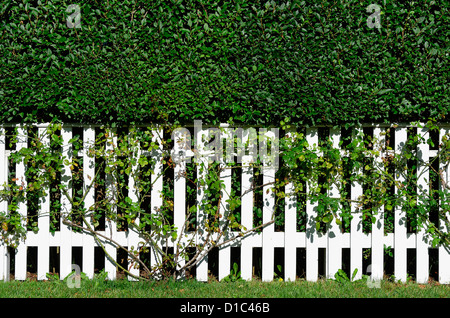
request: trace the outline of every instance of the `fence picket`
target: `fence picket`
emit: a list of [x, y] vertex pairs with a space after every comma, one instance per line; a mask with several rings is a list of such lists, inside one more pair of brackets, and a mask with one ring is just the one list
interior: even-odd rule
[[[105, 252], [105, 270], [108, 276], [108, 279], [113, 280], [116, 278], [116, 265], [111, 261], [110, 257], [116, 260], [116, 248], [111, 244], [104, 244]], [[106, 177], [106, 193], [107, 199], [115, 200], [117, 193], [116, 195], [115, 181], [112, 173], [108, 173], [105, 177]], [[106, 143], [105, 150], [107, 152], [112, 152], [117, 146], [117, 140], [116, 129], [109, 129], [105, 131], [108, 136]], [[105, 229], [104, 234], [108, 237], [113, 239], [117, 237], [117, 225], [115, 221], [109, 218], [106, 218], [105, 223]], [[111, 213], [117, 213], [116, 207], [112, 206], [111, 209]], [[110, 162], [105, 162], [106, 165], [110, 165]]]
[[[423, 227], [416, 235], [416, 258], [417, 262], [416, 279], [417, 282], [422, 284], [427, 283], [429, 276], [429, 257], [428, 252], [429, 244], [426, 240], [425, 235], [425, 230]], [[417, 184], [418, 192], [429, 193], [429, 187], [428, 183], [430, 179], [429, 169], [423, 164], [419, 164], [417, 172], [418, 179]], [[426, 142], [429, 137], [429, 133], [427, 128], [422, 128], [417, 132], [426, 140], [418, 145], [418, 155], [419, 161], [423, 161], [425, 163], [429, 163], [430, 154], [429, 150], [429, 146]]]
[[[439, 282], [443, 284], [450, 284], [450, 251], [448, 247], [443, 246], [439, 246], [438, 252], [439, 258]], [[441, 172], [443, 178], [443, 182], [441, 182], [440, 187], [441, 191], [447, 191], [447, 199], [448, 197], [450, 182], [450, 166], [449, 162], [443, 162], [439, 161], [439, 168]], [[448, 137], [446, 138], [450, 138], [450, 128], [448, 127], [440, 129], [439, 144], [442, 144], [444, 135]], [[442, 232], [448, 233], [449, 229], [444, 226], [440, 220], [439, 228]], [[449, 212], [447, 211], [446, 215], [448, 220], [449, 216]]]
[[[252, 187], [252, 178], [254, 178], [252, 168], [248, 166], [248, 163], [246, 163], [246, 157], [244, 157], [242, 163], [241, 192], [243, 195], [241, 199], [241, 224], [245, 229], [249, 229], [253, 228], [253, 208], [254, 204], [253, 199], [253, 193], [250, 191]], [[241, 248], [240, 261], [241, 275], [243, 279], [248, 280], [252, 279], [252, 261], [253, 247], [251, 238], [257, 238], [257, 234], [252, 233], [241, 241]]]
[[[206, 234], [202, 227], [206, 224], [207, 216], [203, 206], [201, 205], [205, 203], [205, 192], [207, 185], [200, 183], [199, 190], [197, 194], [197, 201], [199, 205], [197, 211], [197, 229], [196, 240], [197, 246], [202, 246], [206, 239]], [[206, 146], [200, 142], [203, 140], [208, 140], [208, 131], [200, 130], [196, 136], [197, 144], [197, 149], [199, 153], [198, 159], [199, 165], [197, 168], [197, 175], [199, 180], [205, 180], [209, 165], [207, 155], [205, 150]], [[197, 263], [196, 270], [196, 276], [197, 280], [202, 281], [207, 281], [208, 277], [208, 260], [207, 256]], [[207, 246], [204, 247], [206, 250]]]
[[[222, 170], [220, 175], [221, 181], [223, 181], [222, 199], [219, 208], [220, 220], [220, 224], [226, 224], [228, 216], [230, 212], [230, 208], [227, 202], [229, 200], [232, 189], [232, 169], [228, 165], [233, 157], [231, 153], [230, 155], [227, 148], [226, 155], [221, 157], [221, 166]], [[221, 280], [230, 274], [231, 266], [230, 268], [231, 263], [226, 261], [218, 264], [218, 279]], [[219, 249], [219, 259], [229, 260], [231, 256], [231, 244], [226, 244]], [[221, 144], [223, 148], [223, 139], [230, 143], [232, 138], [231, 129], [226, 125], [221, 125], [222, 132], [221, 135]], [[231, 238], [233, 234], [228, 230], [219, 242], [220, 243], [224, 242]]]
[[[93, 154], [90, 154], [90, 148], [95, 144], [95, 129], [91, 127], [85, 127], [83, 133], [83, 150], [82, 154], [83, 158], [83, 193], [87, 193], [84, 199], [84, 207], [88, 210], [95, 205], [95, 196], [94, 187], [91, 185], [94, 179], [95, 173], [95, 158]], [[82, 253], [82, 264], [83, 272], [92, 280], [94, 273], [94, 248], [95, 240], [93, 236], [85, 232], [82, 237], [83, 250]], [[90, 222], [92, 213], [92, 209], [87, 215], [86, 220]]]
[[[407, 248], [406, 241], [407, 237], [406, 216], [406, 212], [402, 210], [402, 207], [397, 204], [395, 208], [395, 224], [394, 229], [395, 233], [394, 240], [394, 274], [397, 279], [403, 282], [405, 282], [407, 278], [406, 268], [407, 262]], [[397, 127], [395, 130], [395, 153], [402, 154], [404, 153], [407, 140], [407, 129], [404, 127]], [[405, 183], [405, 178], [402, 174], [407, 170], [406, 161], [401, 171], [395, 171], [395, 181], [399, 184]], [[395, 187], [396, 195], [398, 192], [398, 187]]]
[[[363, 190], [361, 182], [353, 182], [351, 189], [351, 208], [352, 218], [350, 228], [350, 242], [351, 246], [350, 255], [350, 274], [353, 275], [354, 271], [357, 270], [356, 274], [355, 279], [360, 279], [362, 276], [362, 252], [364, 236], [362, 226], [362, 214], [358, 205], [356, 201], [363, 195]], [[363, 132], [361, 128], [355, 128], [355, 135], [362, 135]], [[357, 174], [361, 174], [364, 169], [360, 168]]]
[[[63, 193], [61, 197], [61, 209], [60, 232], [61, 242], [65, 243], [60, 245], [60, 274], [61, 280], [65, 278], [72, 272], [72, 232], [69, 226], [67, 226], [63, 223], [66, 217], [68, 216], [72, 209], [72, 205], [68, 197]], [[72, 173], [70, 168], [70, 164], [72, 161], [72, 146], [69, 142], [72, 138], [72, 127], [62, 127], [61, 133], [62, 141], [62, 156], [68, 163], [63, 165], [61, 176], [61, 182], [63, 187], [67, 193], [72, 193], [72, 184], [70, 181], [72, 178]]]
[[[152, 142], [158, 145], [158, 149], [155, 150], [153, 154], [155, 161], [154, 172], [151, 176], [152, 189], [151, 190], [151, 213], [158, 213], [160, 207], [162, 206], [163, 200], [162, 194], [163, 190], [163, 166], [162, 162], [163, 156], [163, 146], [161, 142], [163, 135], [163, 131], [161, 127], [159, 127], [152, 130]], [[153, 246], [148, 246], [150, 253], [150, 266], [152, 267], [156, 266], [161, 257], [157, 249], [152, 247]], [[158, 248], [163, 247], [158, 241]]]
[[[8, 165], [6, 153], [6, 143], [5, 128], [0, 126], [0, 186], [2, 190], [6, 189], [6, 184], [8, 180]], [[0, 280], [9, 281], [9, 271], [10, 273], [9, 264], [9, 255], [8, 250], [6, 244], [0, 243]], [[8, 201], [4, 200], [0, 202], [0, 212], [7, 214], [8, 209]]]
[[284, 279], [287, 281], [295, 281], [296, 277], [296, 263], [297, 233], [296, 229], [297, 221], [296, 201], [294, 196], [293, 183], [288, 183], [285, 187], [286, 196], [285, 209], [285, 221], [284, 244], [285, 271], [284, 275], [285, 275]]
[[[275, 163], [272, 157], [276, 151], [275, 146], [276, 142], [272, 142], [270, 154], [269, 156], [267, 149], [262, 150], [260, 147], [260, 156], [263, 154], [261, 159], [263, 166], [262, 170], [263, 174], [263, 218], [262, 223], [264, 224], [270, 222], [273, 216], [275, 200], [273, 190], [273, 183], [275, 180]], [[273, 222], [272, 224], [265, 226], [262, 233], [262, 281], [272, 281], [274, 276], [274, 233], [275, 225]], [[272, 131], [267, 131], [264, 129], [260, 129], [260, 137], [266, 142], [260, 142], [260, 146], [266, 147], [269, 140], [276, 140], [276, 134]]]
[[[16, 250], [15, 261], [15, 280], [26, 280], [27, 248], [28, 248], [26, 244], [20, 244]], [[23, 189], [27, 189], [27, 181], [25, 177], [25, 165], [23, 161], [16, 164], [16, 184], [23, 187]], [[27, 148], [27, 130], [20, 125], [17, 125], [17, 136], [16, 151], [19, 151], [23, 148]], [[26, 229], [27, 207], [27, 203], [22, 201], [18, 205], [18, 212], [21, 216], [23, 218], [22, 222], [22, 226]]]
[[[231, 193], [231, 189], [232, 181], [231, 183], [232, 170], [225, 168], [220, 175], [221, 180], [224, 182], [224, 188], [222, 191], [222, 198], [221, 203], [219, 207], [219, 213], [221, 216], [220, 224], [224, 224], [227, 222], [226, 217], [229, 212], [229, 204], [225, 202], [229, 199], [229, 194]], [[230, 273], [230, 262], [223, 262], [218, 264], [218, 279], [221, 280], [225, 277]], [[227, 244], [219, 249], [219, 259], [229, 260], [231, 256], [231, 245]], [[228, 231], [222, 238], [219, 243], [223, 242], [229, 239], [233, 234]], [[221, 166], [226, 168], [226, 163], [222, 162]]]
[[[43, 189], [47, 195], [39, 197], [38, 226], [39, 229], [37, 243], [38, 252], [37, 263], [37, 276], [38, 280], [47, 280], [46, 274], [49, 270], [49, 240], [50, 232], [49, 234], [50, 218], [50, 195], [50, 188], [46, 187]], [[44, 145], [48, 146], [50, 141], [48, 135], [46, 135], [46, 127], [38, 127], [38, 137]]]
[[[384, 249], [384, 206], [381, 206], [375, 214], [375, 223], [372, 224], [371, 243], [371, 257], [370, 272], [372, 281], [378, 281], [383, 279], [383, 271]], [[386, 138], [385, 139], [386, 129], [384, 128], [375, 127], [373, 135], [374, 139], [378, 140], [381, 149], [374, 149], [375, 151], [379, 151], [379, 155], [375, 155], [374, 162], [375, 167], [380, 173], [384, 173], [384, 165], [382, 159], [383, 154], [382, 151], [385, 146]]]
[[[318, 234], [316, 230], [315, 219], [317, 215], [316, 209], [317, 207], [317, 202], [313, 203], [311, 199], [307, 198], [306, 208], [307, 218], [306, 241], [306, 280], [311, 281], [316, 281], [318, 278]], [[318, 138], [318, 128], [306, 128], [306, 139], [308, 143], [309, 147], [318, 146], [319, 139]], [[306, 182], [306, 192], [309, 193], [311, 186], [311, 181]]]
[[[139, 191], [138, 186], [136, 183], [135, 177], [138, 172], [139, 167], [138, 160], [141, 154], [141, 148], [138, 141], [134, 137], [132, 131], [128, 132], [128, 137], [129, 143], [132, 148], [133, 163], [130, 175], [128, 179], [128, 185], [129, 189], [128, 196], [132, 202], [139, 202]], [[129, 251], [133, 251], [138, 258], [139, 240], [139, 234], [136, 227], [139, 227], [140, 219], [138, 214], [133, 220], [134, 224], [129, 224], [128, 227], [127, 246]], [[135, 260], [128, 256], [129, 271], [132, 275], [139, 276], [139, 264]], [[127, 280], [134, 281], [137, 280], [130, 275], [129, 275]]]
[[[285, 199], [285, 222], [284, 243], [285, 275], [284, 279], [287, 281], [295, 281], [296, 277], [296, 255], [297, 241], [296, 243], [297, 235], [297, 216], [296, 201], [293, 182], [289, 182], [285, 187], [286, 198]], [[288, 132], [287, 137], [292, 139], [292, 132]]]
[[[186, 172], [186, 163], [187, 159], [186, 154], [186, 150], [184, 146], [187, 136], [181, 132], [175, 132], [173, 136], [174, 148], [172, 155], [173, 158], [180, 156], [179, 159], [174, 160], [175, 165], [174, 172], [174, 225], [177, 229], [177, 239], [174, 243], [174, 255], [178, 254], [180, 247], [177, 247], [177, 241], [182, 245], [186, 241], [184, 237], [184, 223], [186, 216], [186, 179], [183, 177]], [[185, 260], [181, 257], [177, 257], [175, 263], [179, 264], [179, 268], [185, 265]], [[184, 153], [181, 157], [179, 152]]]

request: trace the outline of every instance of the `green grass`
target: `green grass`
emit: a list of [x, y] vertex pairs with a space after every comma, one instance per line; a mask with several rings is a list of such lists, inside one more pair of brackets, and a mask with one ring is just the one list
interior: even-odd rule
[[446, 298], [450, 297], [450, 285], [443, 285], [435, 284], [421, 285], [411, 282], [403, 284], [386, 281], [381, 281], [381, 288], [370, 288], [362, 281], [352, 283], [348, 282], [339, 283], [335, 281], [323, 280], [316, 282], [309, 282], [302, 280], [291, 282], [276, 281], [268, 283], [255, 280], [251, 281], [219, 282], [212, 280], [208, 282], [198, 282], [194, 280], [180, 281], [130, 282], [126, 280], [106, 281], [101, 281], [95, 280], [81, 280], [81, 288], [69, 288], [64, 281], [22, 281], [0, 282], [0, 298], [133, 298]]

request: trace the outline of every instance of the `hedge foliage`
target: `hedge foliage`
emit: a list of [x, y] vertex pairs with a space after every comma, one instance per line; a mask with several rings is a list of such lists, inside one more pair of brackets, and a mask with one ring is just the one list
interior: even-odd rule
[[[80, 0], [68, 1], [34, 0], [3, 0], [0, 7], [0, 122], [46, 122], [54, 120], [70, 123], [129, 124], [146, 124], [160, 122], [183, 124], [198, 119], [210, 124], [230, 121], [250, 125], [276, 125], [287, 116], [297, 125], [426, 120], [429, 116], [448, 123], [449, 107], [449, 1], [403, 1], [381, 0], [310, 1], [176, 0]], [[375, 3], [381, 8], [379, 29], [368, 25], [376, 11], [368, 12], [366, 7]], [[65, 12], [72, 3], [80, 8], [80, 28], [68, 26], [67, 20], [74, 22], [77, 9]]]

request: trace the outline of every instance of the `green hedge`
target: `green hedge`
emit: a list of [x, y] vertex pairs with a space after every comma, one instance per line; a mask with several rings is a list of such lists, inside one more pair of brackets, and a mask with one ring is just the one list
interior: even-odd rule
[[[377, 0], [381, 10], [380, 29], [368, 27], [367, 21], [372, 13], [366, 9], [374, 1], [264, 1], [150, 0], [146, 1], [116, 0], [89, 1], [3, 0], [0, 6], [0, 122], [45, 122], [55, 120], [74, 123], [101, 123], [105, 124], [192, 123], [194, 119], [201, 119], [204, 123], [215, 124], [233, 119], [235, 124], [258, 125], [276, 125], [287, 116], [298, 125], [426, 120], [429, 116], [448, 123], [450, 106], [449, 97], [449, 1], [405, 1]], [[81, 28], [68, 28], [66, 21], [75, 11], [65, 12], [70, 3], [80, 5]]]

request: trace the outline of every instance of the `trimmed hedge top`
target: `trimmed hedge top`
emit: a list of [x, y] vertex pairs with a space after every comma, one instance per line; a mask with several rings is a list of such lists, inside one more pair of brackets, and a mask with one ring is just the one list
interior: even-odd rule
[[[372, 1], [214, 1], [200, 0], [96, 1], [4, 0], [0, 8], [0, 122], [46, 122], [54, 120], [70, 123], [113, 124], [190, 123], [197, 118], [208, 124], [231, 121], [236, 124], [255, 125], [277, 125], [288, 116], [294, 124], [305, 125], [426, 120], [429, 116], [448, 123], [450, 110], [449, 93], [449, 1], [406, 1], [378, 0], [379, 7], [368, 11]], [[379, 15], [380, 28], [373, 27]], [[81, 21], [74, 19], [79, 11]]]

